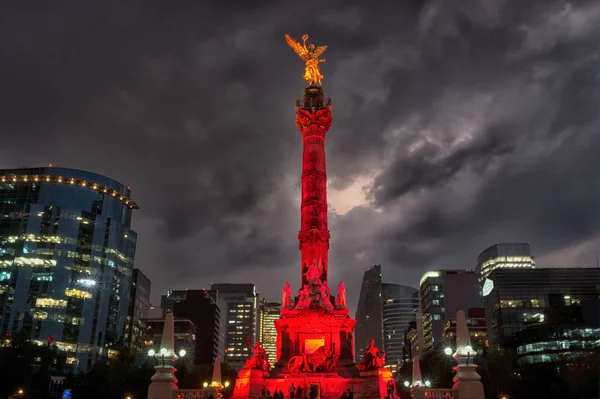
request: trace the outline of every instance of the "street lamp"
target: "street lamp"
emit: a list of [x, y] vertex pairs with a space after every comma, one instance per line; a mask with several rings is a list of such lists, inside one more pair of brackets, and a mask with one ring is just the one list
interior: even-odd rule
[[431, 385], [430, 381], [428, 380], [425, 381], [425, 386], [428, 387], [432, 386]]
[[[471, 358], [471, 353], [475, 354], [478, 352], [474, 352], [472, 346], [470, 345], [466, 345], [464, 348], [464, 349], [467, 354], [466, 365], [468, 365]], [[453, 350], [451, 347], [447, 347], [444, 351], [446, 355], [450, 356], [453, 352]]]
[[[151, 357], [156, 357], [156, 358], [160, 357], [162, 365], [164, 366], [165, 364], [165, 357], [167, 357], [169, 353], [169, 349], [162, 347], [164, 348], [161, 348], [159, 353], [157, 353], [154, 349], [150, 349], [148, 352], [148, 356]], [[187, 353], [185, 349], [181, 349], [180, 351], [179, 349], [179, 358], [185, 357]], [[173, 361], [177, 360], [178, 358], [175, 354], [174, 350], [172, 354], [173, 356]]]
[[410, 386], [410, 382], [408, 381], [404, 381], [404, 385], [405, 387], [409, 387]]
[[224, 384], [225, 387], [229, 387], [230, 384], [229, 381], [226, 381]]
[[208, 383], [206, 382], [204, 382], [203, 385], [204, 388], [207, 388], [208, 387]]

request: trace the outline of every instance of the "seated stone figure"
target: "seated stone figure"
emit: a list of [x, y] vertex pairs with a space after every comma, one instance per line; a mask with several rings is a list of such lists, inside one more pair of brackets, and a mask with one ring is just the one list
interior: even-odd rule
[[253, 350], [253, 356], [246, 361], [245, 368], [248, 369], [255, 369], [267, 372], [270, 370], [270, 365], [267, 354], [262, 345], [260, 341], [257, 341], [255, 346], [251, 345], [250, 337], [247, 338], [247, 343], [251, 350]]
[[374, 339], [370, 339], [368, 347], [364, 352], [362, 364], [357, 365], [357, 368], [361, 371], [375, 370], [383, 367], [386, 353], [382, 351], [375, 347]]

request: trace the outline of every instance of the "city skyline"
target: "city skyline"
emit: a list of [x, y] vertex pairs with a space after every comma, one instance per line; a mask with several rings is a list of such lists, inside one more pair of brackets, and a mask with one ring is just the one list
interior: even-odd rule
[[[355, 310], [363, 272], [375, 264], [383, 264], [390, 282], [416, 287], [426, 269], [475, 268], [477, 254], [497, 242], [530, 242], [538, 267], [595, 266], [600, 214], [593, 205], [600, 197], [595, 175], [599, 123], [596, 116], [599, 27], [592, 23], [600, 14], [600, 5], [590, 1], [567, 7], [559, 1], [484, 4], [479, 6], [431, 1], [417, 5], [383, 5], [377, 10], [322, 3], [317, 16], [307, 2], [295, 5], [271, 4], [262, 9], [232, 14], [203, 5], [137, 9], [121, 2], [74, 4], [68, 13], [55, 16], [59, 5], [47, 5], [34, 15], [17, 4], [2, 17], [11, 33], [0, 45], [4, 70], [0, 80], [5, 92], [0, 109], [0, 130], [4, 139], [0, 154], [0, 168], [57, 166], [84, 170], [112, 177], [133, 189], [139, 207], [131, 228], [139, 234], [135, 264], [153, 283], [152, 302], [168, 289], [208, 288], [212, 282], [254, 282], [262, 297], [277, 300], [285, 280], [297, 291], [301, 144], [293, 123], [294, 101], [305, 87], [295, 59], [281, 38], [286, 31], [297, 37], [306, 31], [319, 42], [337, 49], [322, 67], [327, 95], [332, 97], [333, 123], [327, 142], [331, 241], [331, 282], [346, 281], [350, 307]], [[82, 26], [81, 20], [95, 14]]]

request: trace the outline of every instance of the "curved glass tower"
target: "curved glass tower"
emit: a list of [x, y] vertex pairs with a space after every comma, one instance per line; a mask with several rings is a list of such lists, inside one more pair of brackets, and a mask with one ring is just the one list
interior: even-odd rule
[[19, 333], [40, 344], [53, 343], [76, 371], [85, 371], [98, 358], [110, 355], [113, 346], [122, 340], [127, 317], [129, 292], [136, 245], [136, 233], [130, 230], [131, 214], [139, 206], [130, 199], [130, 190], [125, 186], [107, 177], [79, 170], [49, 167], [0, 170], [0, 338], [9, 339]]

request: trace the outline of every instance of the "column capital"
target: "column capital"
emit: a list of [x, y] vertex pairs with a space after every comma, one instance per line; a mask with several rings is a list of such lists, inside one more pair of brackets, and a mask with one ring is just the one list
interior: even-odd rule
[[332, 123], [331, 110], [331, 106], [326, 106], [326, 107], [317, 109], [317, 108], [308, 109], [300, 107], [297, 107], [296, 118], [296, 125], [304, 139], [311, 137], [319, 137], [325, 140], [325, 136], [329, 129]]

